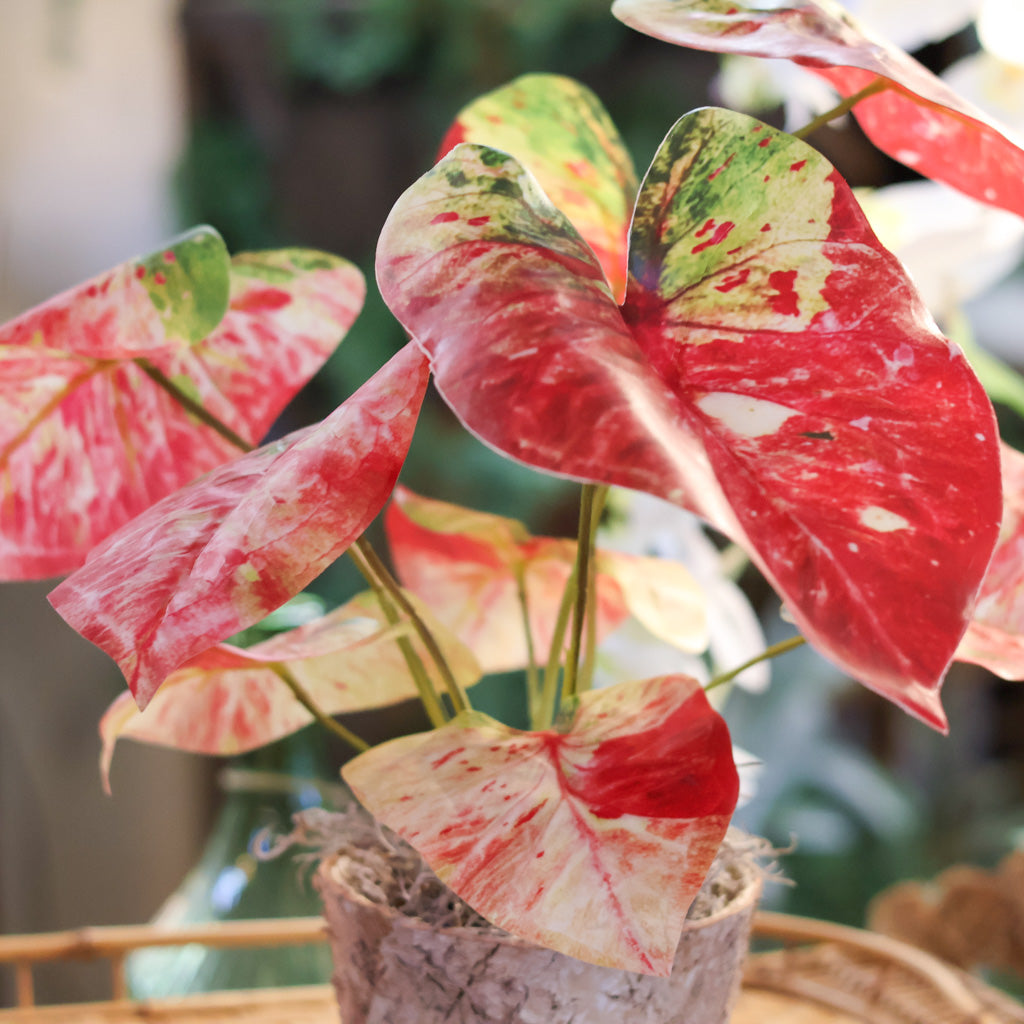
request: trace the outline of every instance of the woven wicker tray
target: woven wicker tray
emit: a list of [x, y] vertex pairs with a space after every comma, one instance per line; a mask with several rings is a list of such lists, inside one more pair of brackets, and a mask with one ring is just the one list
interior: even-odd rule
[[[16, 973], [19, 1008], [0, 1010], [0, 1024], [127, 1024], [134, 1022], [193, 1024], [339, 1024], [333, 993], [329, 985], [222, 993], [136, 1003], [125, 999], [123, 963], [127, 954], [139, 947], [199, 943], [220, 947], [269, 946], [325, 941], [322, 921], [316, 917], [283, 920], [223, 923], [167, 932], [148, 927], [100, 928], [43, 935], [0, 937], [0, 965], [11, 965]], [[761, 912], [755, 920], [755, 935], [782, 943], [783, 948], [751, 957], [731, 1024], [1024, 1024], [1024, 1008], [968, 975], [911, 946], [872, 933], [791, 916]], [[34, 1005], [32, 969], [37, 962], [100, 957], [110, 961], [113, 1002], [42, 1007]]]

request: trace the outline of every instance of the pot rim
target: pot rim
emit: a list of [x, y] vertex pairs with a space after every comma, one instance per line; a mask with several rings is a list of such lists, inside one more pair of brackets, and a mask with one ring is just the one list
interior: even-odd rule
[[[320, 859], [316, 874], [318, 886], [330, 891], [334, 895], [366, 908], [390, 920], [392, 927], [400, 926], [415, 931], [427, 931], [464, 939], [470, 937], [488, 942], [530, 949], [546, 949], [538, 944], [511, 934], [493, 925], [486, 929], [462, 925], [434, 925], [420, 917], [406, 914], [389, 903], [383, 903], [370, 899], [348, 881], [330, 869], [344, 854], [338, 851]], [[740, 872], [743, 887], [723, 907], [709, 915], [696, 919], [685, 919], [680, 938], [715, 926], [725, 920], [746, 912], [752, 912], [762, 892], [764, 873], [754, 855], [737, 850], [735, 857], [729, 861], [728, 867]]]

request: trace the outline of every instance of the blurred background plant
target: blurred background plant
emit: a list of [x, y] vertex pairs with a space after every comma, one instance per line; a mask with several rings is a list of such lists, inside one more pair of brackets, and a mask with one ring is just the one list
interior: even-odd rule
[[[205, 221], [219, 227], [232, 250], [280, 245], [318, 246], [356, 261], [371, 280], [376, 236], [395, 197], [428, 166], [452, 117], [467, 100], [526, 71], [556, 71], [582, 79], [603, 99], [641, 168], [679, 114], [708, 102], [726, 103], [794, 128], [831, 102], [815, 81], [789, 64], [780, 77], [761, 64], [675, 48], [630, 31], [610, 16], [608, 0], [125, 0], [51, 0], [0, 8], [5, 141], [0, 150], [0, 313], [9, 315], [137, 251], [146, 251], [180, 226]], [[868, 898], [897, 878], [927, 876], [957, 860], [989, 865], [1024, 839], [1024, 690], [966, 665], [957, 665], [943, 691], [953, 733], [945, 740], [843, 677], [806, 648], [773, 662], [771, 687], [756, 694], [736, 686], [724, 706], [736, 743], [763, 764], [757, 794], [740, 812], [740, 824], [783, 847], [798, 843], [783, 863], [795, 886], [771, 888], [768, 900], [783, 909], [860, 924]], [[49, 615], [42, 587], [0, 586], [5, 675], [0, 685], [0, 931], [25, 931], [147, 918], [197, 860], [199, 872], [178, 891], [178, 901], [225, 898], [234, 912], [270, 913], [273, 907], [243, 891], [257, 879], [279, 895], [293, 880], [238, 859], [254, 825], [271, 805], [284, 814], [295, 792], [259, 797], [237, 786], [224, 804], [208, 761], [144, 748], [118, 755], [112, 806], [100, 794], [94, 722], [122, 685], [117, 671]], [[816, 132], [812, 140], [866, 196], [865, 203], [883, 240], [906, 260], [946, 332], [1022, 364], [1023, 222], [942, 191], [877, 153], [849, 118]], [[1015, 11], [1015, 1], [862, 2], [850, 6], [986, 106], [994, 95], [1004, 103], [994, 113], [1024, 126], [1024, 57], [988, 40], [1021, 39], [997, 24]], [[574, 491], [499, 458], [464, 432], [439, 402], [427, 404], [403, 480], [433, 497], [524, 519], [535, 533], [571, 534], [576, 526]], [[325, 415], [400, 346], [404, 337], [371, 286], [364, 312], [343, 345], [285, 416], [281, 431]], [[998, 365], [987, 373], [1007, 440], [1024, 443], [1024, 386]], [[777, 601], [755, 574], [731, 563], [732, 572], [770, 643], [784, 631]], [[332, 607], [358, 586], [341, 565], [317, 581], [313, 591]], [[633, 543], [662, 550], [673, 526], [638, 518]], [[360, 734], [417, 728], [416, 713], [400, 711], [359, 726]], [[716, 647], [717, 669], [742, 662], [750, 653], [740, 634]], [[148, 764], [177, 782], [165, 798], [134, 776]], [[87, 976], [66, 989], [40, 981], [43, 996], [85, 999], [93, 983]], [[66, 721], [47, 719], [55, 688], [78, 695]], [[515, 719], [497, 680], [487, 710]], [[72, 808], [51, 803], [69, 777]], [[202, 859], [199, 852], [219, 806], [222, 815]], [[174, 849], [153, 872], [155, 848]], [[286, 892], [278, 908], [295, 912]]]

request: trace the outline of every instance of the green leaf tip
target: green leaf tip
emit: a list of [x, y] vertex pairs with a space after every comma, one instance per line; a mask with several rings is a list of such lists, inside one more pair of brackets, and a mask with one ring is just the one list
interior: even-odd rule
[[202, 340], [218, 326], [228, 308], [230, 285], [230, 261], [225, 243], [219, 234], [210, 226], [198, 226], [172, 239], [157, 250], [137, 260], [135, 274], [146, 289], [153, 304], [163, 318], [168, 336], [175, 336], [192, 343]]

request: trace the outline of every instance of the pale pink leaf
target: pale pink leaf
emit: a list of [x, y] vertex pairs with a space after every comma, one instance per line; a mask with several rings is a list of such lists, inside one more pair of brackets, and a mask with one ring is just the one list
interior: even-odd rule
[[237, 256], [230, 265], [220, 237], [208, 229], [193, 233], [154, 254], [128, 263], [49, 301], [0, 328], [0, 577], [16, 579], [52, 576], [78, 567], [95, 544], [160, 498], [239, 453], [237, 447], [198, 420], [143, 370], [145, 362], [250, 443], [257, 443], [292, 396], [313, 375], [344, 335], [361, 307], [364, 287], [360, 272], [346, 261], [320, 253], [294, 249]]
[[[99, 723], [102, 742], [101, 769], [106, 786], [115, 744], [122, 737], [204, 754], [231, 755], [261, 747], [308, 725], [314, 719], [274, 670], [277, 666], [286, 670], [325, 714], [332, 715], [381, 707], [417, 698], [418, 691], [396, 640], [406, 636], [437, 689], [443, 686], [438, 669], [408, 621], [391, 626], [372, 593], [367, 592], [326, 615], [246, 649], [223, 643], [204, 651], [169, 676], [144, 711], [140, 712], [129, 691], [119, 696]], [[467, 689], [480, 679], [480, 670], [469, 651], [454, 638], [414, 596], [408, 595], [431, 630], [459, 684]]]
[[[525, 596], [535, 657], [543, 663], [547, 659], [563, 594], [576, 558], [576, 542], [530, 535], [521, 522], [417, 496], [405, 488], [397, 488], [385, 520], [390, 550], [402, 583], [428, 603], [438, 617], [474, 652], [485, 672], [500, 672], [524, 667], [530, 660], [521, 603]], [[596, 635], [599, 641], [632, 614], [664, 640], [690, 651], [703, 650], [707, 640], [702, 594], [687, 570], [677, 563], [599, 550], [597, 557], [597, 610]]]
[[443, 881], [489, 920], [516, 935], [577, 958], [622, 969], [665, 975], [669, 973], [687, 910], [700, 887], [726, 829], [738, 797], [738, 781], [728, 731], [694, 679], [668, 676], [584, 693], [567, 731], [517, 732], [477, 712], [464, 713], [445, 727], [380, 745], [346, 765], [343, 774], [367, 809], [417, 848]]

